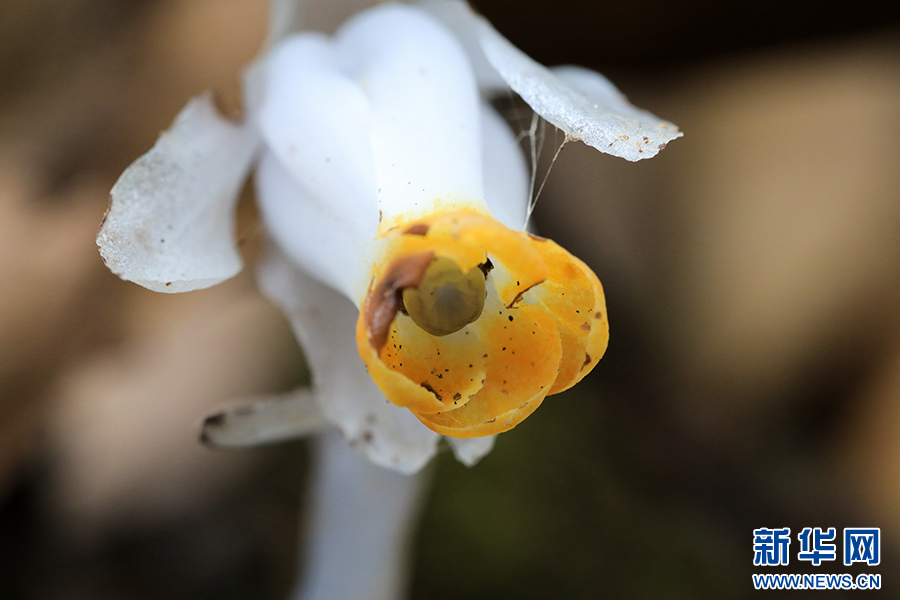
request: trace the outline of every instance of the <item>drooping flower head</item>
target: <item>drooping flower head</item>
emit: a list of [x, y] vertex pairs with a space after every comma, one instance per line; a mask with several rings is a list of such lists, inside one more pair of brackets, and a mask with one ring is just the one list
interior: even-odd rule
[[568, 137], [630, 160], [649, 158], [680, 134], [675, 126], [635, 108], [601, 75], [574, 67], [549, 70], [525, 56], [461, 1], [381, 4], [357, 14], [331, 35], [309, 32], [284, 36], [247, 71], [247, 118], [238, 125], [220, 119], [207, 99], [194, 100], [154, 148], [125, 172], [113, 191], [113, 203], [98, 239], [104, 259], [116, 274], [158, 291], [188, 291], [217, 283], [241, 269], [230, 231], [237, 189], [255, 159], [258, 199], [272, 248], [260, 267], [260, 286], [290, 317], [312, 367], [315, 410], [306, 392], [273, 407], [259, 404], [249, 434], [247, 412], [218, 419], [208, 436], [251, 441], [296, 434], [324, 420], [335, 424], [376, 463], [406, 471], [416, 471], [433, 453], [438, 434], [447, 435], [460, 458], [469, 463], [491, 448], [491, 435], [510, 429], [534, 411], [548, 395], [570, 388], [591, 370], [607, 348], [608, 325], [602, 286], [590, 268], [553, 242], [522, 231], [529, 198], [526, 167], [514, 134], [487, 101], [493, 95], [511, 89]]

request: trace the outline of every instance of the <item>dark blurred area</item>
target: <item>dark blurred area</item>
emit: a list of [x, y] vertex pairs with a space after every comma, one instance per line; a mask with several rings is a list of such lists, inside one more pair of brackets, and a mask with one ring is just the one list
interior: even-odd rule
[[[630, 164], [573, 143], [564, 146], [535, 212], [537, 228], [591, 264], [605, 286], [611, 323], [610, 350], [592, 374], [571, 391], [549, 398], [532, 418], [499, 439], [495, 451], [471, 470], [442, 453], [415, 545], [412, 598], [752, 598], [752, 529], [763, 527], [882, 527], [881, 567], [792, 564], [770, 572], [883, 573], [882, 596], [900, 597], [895, 576], [900, 559], [900, 101], [900, 2], [851, 2], [556, 2], [480, 0], [476, 7], [516, 44], [545, 64], [574, 63], [601, 69], [637, 104], [679, 125], [686, 134], [650, 162]], [[0, 599], [286, 598], [294, 576], [307, 460], [305, 442], [245, 451], [213, 452], [195, 441], [200, 418], [221, 403], [290, 388], [305, 377], [301, 356], [283, 318], [255, 289], [250, 272], [216, 288], [181, 296], [157, 295], [114, 277], [103, 267], [93, 241], [113, 183], [124, 168], [152, 145], [190, 96], [213, 88], [227, 107], [239, 106], [239, 69], [254, 57], [266, 32], [267, 6], [260, 0], [3, 0], [0, 17]], [[250, 190], [240, 206], [238, 230], [249, 265], [260, 243]], [[558, 144], [549, 127], [540, 174]], [[525, 129], [520, 104], [508, 102], [510, 121]]]

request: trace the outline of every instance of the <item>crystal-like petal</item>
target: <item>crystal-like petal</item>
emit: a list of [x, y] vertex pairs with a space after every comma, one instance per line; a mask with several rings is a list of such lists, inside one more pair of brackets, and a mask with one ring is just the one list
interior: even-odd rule
[[[357, 84], [339, 70], [331, 40], [322, 35], [306, 33], [289, 37], [274, 49], [265, 66], [265, 94], [257, 117], [264, 140], [290, 178], [273, 176], [284, 184], [261, 183], [263, 214], [278, 243], [293, 258], [321, 279], [324, 269], [343, 270], [335, 275], [353, 279], [358, 273], [342, 271], [356, 266], [343, 263], [330, 267], [299, 259], [298, 251], [319, 256], [346, 242], [343, 254], [352, 253], [361, 260], [367, 253], [363, 246], [376, 237], [378, 225], [378, 205], [376, 181], [369, 131], [372, 127], [367, 98]], [[311, 248], [313, 241], [305, 238], [311, 226], [297, 221], [314, 212], [327, 218], [325, 223], [318, 219], [324, 230], [314, 240], [320, 242], [322, 237], [333, 234], [338, 241], [321, 249]], [[269, 160], [261, 176], [267, 177], [278, 169]], [[337, 288], [355, 299], [355, 294], [344, 286]]]
[[337, 32], [336, 37], [342, 62], [364, 91], [371, 110], [371, 140], [375, 162], [379, 207], [385, 220], [381, 229], [395, 225], [401, 215], [407, 220], [433, 212], [437, 207], [484, 208], [481, 159], [480, 107], [474, 75], [461, 45], [445, 27], [421, 10], [412, 7], [387, 4], [358, 14]]
[[489, 95], [509, 89], [508, 84], [486, 58], [480, 44], [477, 24], [479, 19], [478, 15], [465, 0], [418, 0], [415, 5], [425, 10], [438, 19], [454, 33], [465, 49], [473, 68], [479, 86], [483, 93]]
[[430, 428], [444, 435], [463, 438], [486, 436], [507, 431], [522, 421], [539, 406], [548, 393], [559, 369], [562, 350], [560, 338], [553, 318], [539, 306], [523, 306], [517, 309], [509, 309], [510, 316], [515, 313], [514, 320], [507, 320], [507, 312], [500, 311], [500, 315], [482, 324], [488, 344], [487, 380], [481, 390], [468, 402], [459, 408], [435, 414], [416, 413], [418, 418]]
[[364, 453], [376, 464], [404, 473], [415, 473], [435, 454], [438, 436], [423, 426], [406, 410], [392, 405], [374, 384], [357, 352], [354, 333], [357, 311], [350, 300], [300, 271], [276, 248], [271, 248], [259, 268], [260, 286], [288, 317], [305, 351], [312, 372], [314, 392], [326, 419], [339, 427], [351, 444]]
[[523, 153], [510, 127], [500, 115], [487, 103], [483, 103], [481, 115], [483, 158], [484, 188], [485, 198], [491, 214], [501, 223], [511, 229], [518, 230], [523, 228], [529, 196], [528, 178], [529, 174]]
[[592, 370], [606, 351], [609, 338], [609, 326], [603, 289], [599, 280], [590, 268], [552, 240], [531, 236], [531, 244], [541, 255], [547, 266], [548, 274], [547, 279], [533, 291], [533, 297], [555, 320], [562, 344], [562, 356], [559, 373], [549, 393], [556, 394], [573, 386]]
[[352, 298], [356, 299], [362, 290], [354, 290], [360, 283], [366, 251], [375, 235], [374, 231], [367, 234], [359, 232], [352, 219], [335, 211], [334, 206], [314, 199], [297, 183], [278, 158], [268, 151], [261, 157], [255, 180], [261, 214], [269, 233], [293, 263], [318, 280]]
[[481, 44], [487, 58], [513, 89], [542, 117], [566, 133], [569, 138], [581, 141], [605, 153], [635, 161], [655, 156], [666, 144], [682, 135], [676, 126], [634, 106], [605, 78], [598, 73], [578, 67], [562, 67], [552, 71], [530, 58], [500, 34], [484, 19], [480, 19], [479, 30]]
[[493, 449], [496, 438], [496, 436], [492, 435], [476, 438], [470, 438], [464, 439], [460, 438], [446, 437], [453, 451], [456, 458], [465, 465], [471, 467], [476, 464]]
[[423, 0], [417, 4], [441, 20], [462, 42], [478, 76], [479, 85], [489, 95], [505, 88], [497, 82], [498, 77], [517, 93], [542, 117], [566, 133], [569, 138], [579, 140], [605, 153], [635, 161], [653, 157], [669, 142], [683, 135], [676, 126], [634, 106], [603, 76], [587, 69], [566, 66], [551, 70], [536, 62], [512, 44], [462, 0]]
[[184, 292], [209, 287], [230, 278], [240, 271], [242, 264], [234, 239], [234, 208], [257, 145], [257, 135], [251, 127], [234, 124], [219, 116], [209, 95], [194, 98], [179, 114], [170, 130], [162, 134], [153, 148], [127, 168], [111, 190], [111, 204], [97, 238], [103, 260], [113, 273], [157, 292]]
[[322, 414], [311, 390], [304, 388], [288, 394], [256, 399], [217, 412], [205, 418], [201, 432], [201, 441], [211, 446], [220, 448], [252, 446], [271, 443], [305, 436], [321, 428], [324, 424]]

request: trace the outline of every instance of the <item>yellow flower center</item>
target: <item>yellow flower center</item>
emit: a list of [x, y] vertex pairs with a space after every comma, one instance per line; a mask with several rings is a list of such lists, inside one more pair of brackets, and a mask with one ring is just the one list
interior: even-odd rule
[[601, 283], [587, 266], [550, 240], [510, 230], [489, 216], [473, 211], [437, 213], [402, 228], [393, 228], [380, 236], [384, 258], [375, 266], [357, 326], [357, 347], [376, 384], [394, 404], [409, 408], [425, 425], [437, 432], [455, 437], [477, 437], [509, 430], [539, 407], [545, 396], [571, 387], [591, 370], [605, 351], [609, 334]]
[[412, 321], [428, 333], [435, 336], [444, 336], [458, 331], [482, 315], [486, 295], [485, 274], [480, 267], [473, 267], [465, 274], [452, 259], [438, 256], [431, 261], [417, 287], [404, 289], [401, 295], [407, 312]]

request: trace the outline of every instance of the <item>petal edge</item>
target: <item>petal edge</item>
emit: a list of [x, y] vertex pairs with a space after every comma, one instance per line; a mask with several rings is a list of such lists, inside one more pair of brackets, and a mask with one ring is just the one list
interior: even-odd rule
[[111, 191], [111, 204], [97, 236], [101, 256], [110, 270], [121, 278], [158, 292], [175, 293], [206, 288], [233, 277], [241, 270], [242, 262], [234, 238], [234, 209], [257, 145], [255, 132], [248, 125], [235, 125], [217, 114], [211, 94], [205, 94], [190, 101], [177, 117], [171, 129], [162, 134], [153, 148], [130, 165], [120, 177]]

